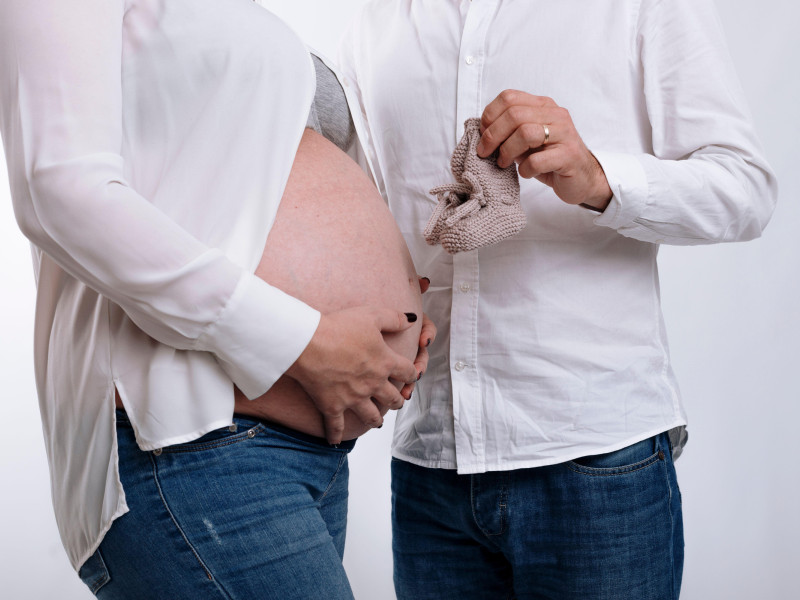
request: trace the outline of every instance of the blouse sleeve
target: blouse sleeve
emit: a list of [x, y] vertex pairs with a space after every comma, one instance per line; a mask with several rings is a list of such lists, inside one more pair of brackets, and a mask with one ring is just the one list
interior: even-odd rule
[[121, 84], [122, 22], [127, 3], [123, 0], [2, 0], [0, 12], [0, 115], [16, 217], [24, 234], [69, 273], [120, 306], [142, 330], [159, 341], [177, 348], [212, 352], [237, 386], [250, 398], [262, 394], [296, 360], [314, 334], [320, 313], [255, 277], [227, 258], [221, 251], [205, 246], [143, 197], [125, 181], [122, 154]]
[[719, 19], [711, 0], [643, 0], [636, 39], [636, 61], [642, 67], [647, 114], [652, 130], [653, 154], [636, 155], [599, 151], [594, 152], [605, 172], [613, 192], [613, 198], [605, 213], [595, 219], [597, 224], [613, 228], [623, 235], [650, 242], [686, 245], [745, 240], [758, 237], [771, 217], [777, 198], [777, 184], [754, 132], [745, 99], [730, 59]]

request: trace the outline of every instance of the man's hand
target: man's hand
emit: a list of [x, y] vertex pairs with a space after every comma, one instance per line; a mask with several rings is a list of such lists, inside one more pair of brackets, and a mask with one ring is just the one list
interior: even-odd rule
[[375, 403], [394, 410], [402, 406], [404, 398], [389, 379], [407, 383], [416, 381], [417, 371], [412, 362], [391, 350], [384, 341], [381, 332], [398, 332], [407, 329], [418, 317], [412, 313], [405, 314], [391, 309], [359, 307], [322, 315], [318, 328], [307, 347], [286, 373], [297, 380], [309, 395], [323, 416], [328, 443], [336, 444], [340, 443], [344, 426], [344, 411], [351, 410], [366, 424], [377, 427], [382, 424], [383, 419]]
[[503, 169], [516, 161], [520, 177], [535, 178], [553, 189], [558, 197], [568, 204], [582, 204], [601, 211], [606, 208], [613, 194], [600, 164], [581, 139], [567, 110], [557, 105], [552, 99], [514, 90], [504, 90], [497, 98], [487, 105], [481, 119], [482, 138], [477, 147], [478, 156], [487, 157], [499, 148], [498, 165]]
[[[417, 374], [417, 381], [421, 378], [427, 368], [429, 357], [428, 348], [435, 338], [437, 331], [436, 327], [432, 320], [425, 314], [423, 314], [422, 328], [420, 333], [418, 353], [415, 358], [414, 363]], [[405, 400], [409, 400], [415, 387], [415, 382], [403, 386], [401, 390], [401, 394]], [[419, 277], [420, 293], [425, 293], [430, 285], [430, 280], [426, 277]]]

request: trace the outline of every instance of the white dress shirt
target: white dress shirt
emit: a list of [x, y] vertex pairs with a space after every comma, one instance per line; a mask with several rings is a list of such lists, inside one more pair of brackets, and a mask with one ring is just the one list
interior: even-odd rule
[[32, 242], [38, 290], [35, 339], [35, 367], [57, 522], [69, 557], [76, 570], [95, 549], [114, 519], [127, 511], [117, 465], [113, 390], [118, 389], [143, 451], [189, 440], [232, 422], [233, 382], [251, 398], [262, 394], [298, 357], [316, 330], [320, 314], [254, 276], [302, 134], [314, 91], [314, 69], [305, 46], [281, 21], [249, 0], [4, 0], [0, 5], [0, 121], [16, 218]]
[[[656, 258], [659, 244], [699, 244], [757, 238], [773, 211], [777, 187], [755, 136], [711, 0], [605, 0], [373, 0], [359, 13], [342, 45], [342, 70], [360, 101], [361, 114], [372, 137], [365, 150], [379, 170], [379, 184], [409, 244], [418, 272], [432, 279], [423, 307], [439, 328], [427, 372], [397, 418], [392, 455], [416, 464], [471, 473], [541, 466], [620, 448], [670, 429], [680, 451], [686, 419], [671, 364], [660, 306]], [[421, 233], [437, 202], [428, 189], [452, 181], [448, 162], [467, 118], [480, 116], [485, 106], [507, 87], [551, 98], [569, 111], [580, 135], [603, 167], [614, 196], [603, 215], [560, 201], [549, 187], [535, 180], [520, 180], [528, 225], [519, 235], [493, 246], [452, 256], [426, 244]]]

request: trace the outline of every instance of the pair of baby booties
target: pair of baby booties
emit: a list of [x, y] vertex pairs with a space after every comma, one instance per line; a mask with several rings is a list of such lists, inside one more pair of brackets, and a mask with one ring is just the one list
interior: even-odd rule
[[464, 134], [453, 152], [450, 163], [456, 182], [435, 187], [429, 191], [440, 200], [423, 232], [426, 242], [431, 245], [440, 244], [450, 254], [471, 250], [493, 244], [512, 236], [526, 226], [526, 217], [521, 207], [519, 181], [515, 163], [503, 169], [497, 165], [497, 152], [486, 158], [479, 158], [476, 148], [480, 138], [480, 118], [471, 118], [466, 121]]

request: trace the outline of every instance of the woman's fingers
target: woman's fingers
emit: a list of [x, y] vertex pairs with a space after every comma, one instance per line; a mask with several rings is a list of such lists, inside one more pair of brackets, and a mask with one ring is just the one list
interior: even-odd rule
[[389, 408], [402, 406], [403, 398], [389, 379], [407, 383], [415, 382], [417, 373], [414, 363], [394, 352], [385, 342], [381, 332], [403, 331], [419, 318], [416, 314], [381, 308], [358, 307], [323, 315], [312, 339], [301, 355], [287, 371], [305, 390], [324, 417], [327, 440], [334, 445], [341, 442], [344, 411], [353, 410], [365, 424], [375, 427], [382, 423], [382, 417], [370, 398]]
[[420, 289], [420, 292], [424, 294], [429, 288], [431, 282], [429, 278], [427, 277], [418, 277]]

